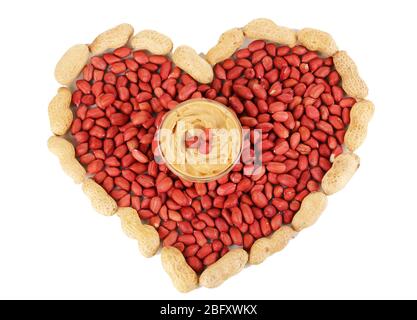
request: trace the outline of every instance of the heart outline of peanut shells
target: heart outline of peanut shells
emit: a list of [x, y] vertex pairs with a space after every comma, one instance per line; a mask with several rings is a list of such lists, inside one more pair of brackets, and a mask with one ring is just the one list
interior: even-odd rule
[[298, 31], [276, 25], [272, 20], [260, 18], [252, 21], [242, 28], [233, 28], [223, 33], [216, 44], [204, 56], [187, 46], [178, 46], [172, 54], [173, 43], [167, 36], [152, 30], [144, 30], [134, 35], [133, 27], [128, 24], [121, 24], [98, 35], [90, 45], [81, 44], [71, 47], [58, 62], [55, 71], [55, 78], [62, 86], [49, 104], [48, 111], [51, 129], [53, 135], [48, 141], [48, 148], [58, 159], [65, 173], [78, 184], [82, 184], [82, 189], [90, 200], [95, 210], [106, 216], [116, 215], [120, 218], [123, 231], [129, 237], [137, 241], [141, 253], [146, 257], [153, 257], [161, 247], [158, 233], [153, 226], [142, 223], [135, 208], [118, 208], [116, 201], [98, 184], [88, 176], [86, 171], [76, 158], [73, 144], [66, 137], [73, 120], [71, 108], [71, 92], [69, 87], [77, 78], [88, 61], [90, 57], [128, 45], [135, 50], [146, 50], [153, 54], [171, 56], [173, 63], [200, 83], [210, 83], [213, 79], [213, 68], [216, 64], [229, 58], [244, 44], [245, 39], [262, 40], [291, 47], [301, 45], [324, 56], [333, 58], [335, 68], [341, 77], [343, 90], [350, 96], [357, 100], [350, 113], [350, 123], [345, 136], [344, 152], [333, 160], [332, 166], [323, 178], [320, 191], [310, 193], [303, 201], [291, 224], [283, 226], [269, 236], [256, 240], [249, 252], [242, 249], [232, 249], [213, 264], [207, 267], [200, 276], [188, 265], [182, 253], [174, 247], [166, 247], [161, 250], [162, 265], [177, 289], [182, 292], [189, 292], [200, 285], [209, 288], [217, 287], [230, 277], [240, 272], [248, 263], [254, 265], [261, 263], [269, 256], [284, 249], [299, 232], [315, 223], [327, 206], [327, 197], [343, 189], [359, 167], [360, 159], [354, 152], [361, 146], [367, 136], [368, 126], [374, 112], [374, 104], [366, 99], [368, 92], [367, 86], [360, 76], [355, 63], [345, 51], [340, 51], [330, 34], [315, 29], [307, 28]]

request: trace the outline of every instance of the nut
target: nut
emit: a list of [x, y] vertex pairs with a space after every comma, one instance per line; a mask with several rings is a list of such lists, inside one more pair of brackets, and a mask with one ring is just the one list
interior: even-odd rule
[[308, 28], [306, 28], [301, 30], [297, 33], [297, 37], [299, 42], [308, 49], [314, 51], [318, 51], [322, 53], [327, 56], [331, 56], [337, 52], [337, 46], [334, 40], [331, 35], [325, 32], [319, 30]]
[[340, 75], [342, 79], [342, 86], [345, 91], [348, 95], [358, 99], [364, 99], [368, 94], [368, 89], [366, 84], [360, 76], [357, 67], [355, 63], [345, 51], [338, 51], [333, 57], [334, 64], [336, 69]]
[[52, 136], [48, 141], [48, 148], [60, 161], [61, 166], [65, 173], [73, 179], [75, 183], [79, 184], [83, 182], [85, 178], [86, 174], [85, 170], [81, 165], [75, 158], [75, 153], [74, 146], [68, 141], [63, 138], [55, 136]]
[[63, 85], [70, 85], [78, 76], [87, 62], [89, 57], [89, 50], [87, 45], [81, 44], [80, 45], [76, 45], [67, 50], [67, 51], [58, 62], [55, 69], [55, 77], [58, 82]]
[[92, 54], [97, 55], [101, 54], [110, 49], [115, 49], [124, 46], [128, 42], [134, 31], [133, 27], [129, 24], [124, 23], [117, 26], [102, 33], [96, 37], [89, 47]]
[[65, 87], [60, 87], [55, 97], [51, 101], [48, 107], [48, 112], [50, 123], [51, 131], [56, 135], [63, 135], [67, 132], [70, 127], [73, 120], [73, 114], [70, 108], [71, 100], [72, 95], [70, 90]]
[[131, 238], [137, 240], [140, 252], [146, 257], [151, 257], [155, 255], [158, 250], [160, 245], [160, 241], [159, 236], [157, 232], [153, 226], [147, 225], [142, 224], [140, 219], [136, 210], [132, 208], [118, 208], [117, 214], [121, 220], [122, 228], [126, 235]]
[[170, 38], [162, 34], [152, 30], [143, 30], [135, 35], [131, 40], [131, 45], [133, 49], [138, 50], [147, 50], [153, 54], [160, 55], [166, 55], [170, 53], [172, 49], [173, 44]]
[[212, 288], [217, 287], [223, 283], [224, 281], [240, 272], [244, 267], [248, 260], [248, 255], [246, 251], [242, 249], [234, 249], [230, 251], [216, 262], [208, 267], [201, 275], [199, 281], [201, 285], [208, 288]]
[[198, 276], [193, 270], [187, 263], [182, 253], [177, 249], [173, 247], [166, 247], [161, 250], [161, 259], [164, 270], [167, 272], [177, 290], [181, 292], [188, 292], [198, 287]]
[[362, 100], [364, 101], [357, 102], [352, 108], [350, 112], [350, 124], [345, 135], [344, 141], [347, 148], [352, 152], [359, 148], [362, 144], [367, 136], [368, 126], [369, 121], [371, 120], [374, 112], [374, 105], [371, 101]]
[[302, 203], [300, 209], [296, 214], [293, 219], [292, 224], [292, 228], [298, 232], [313, 225], [318, 219], [327, 206], [327, 198], [325, 194], [321, 192], [315, 192], [310, 194], [305, 198]]
[[195, 50], [190, 47], [186, 46], [177, 47], [173, 54], [173, 60], [176, 65], [183, 70], [189, 74], [197, 81], [205, 84], [210, 83], [213, 79], [213, 71], [211, 66], [206, 60], [199, 56]]
[[244, 35], [241, 29], [235, 28], [223, 33], [220, 37], [217, 44], [212, 48], [208, 52], [206, 56], [207, 61], [212, 65], [222, 61], [232, 56], [235, 51], [240, 48], [244, 41]]
[[243, 29], [245, 36], [251, 39], [260, 39], [278, 43], [280, 44], [287, 45], [292, 47], [296, 45], [297, 41], [296, 32], [288, 28], [284, 27], [277, 26], [273, 21], [268, 19], [261, 18], [253, 20], [246, 25]]
[[250, 251], [249, 263], [254, 265], [262, 263], [266, 258], [277, 252], [282, 251], [286, 247], [290, 240], [296, 236], [297, 232], [288, 226], [283, 226], [278, 230], [273, 233], [271, 237], [258, 239], [253, 245]]
[[352, 153], [346, 153], [341, 155], [336, 158], [331, 169], [327, 172], [323, 178], [322, 183], [322, 188], [325, 194], [330, 195], [335, 193], [343, 189], [352, 177], [358, 168], [360, 164], [360, 158], [356, 155]]
[[[323, 59], [301, 45], [291, 48], [262, 40], [256, 40], [232, 55], [244, 41], [242, 30], [234, 29], [224, 33], [215, 47], [208, 52], [207, 57], [215, 66], [216, 78], [208, 86], [200, 83], [213, 80], [213, 67], [189, 47], [179, 47], [174, 54], [173, 64], [167, 56], [151, 54], [152, 47], [134, 52], [131, 60], [131, 48], [123, 47], [102, 57], [94, 57], [83, 73], [83, 78], [76, 82], [77, 91], [72, 98], [77, 109], [71, 132], [76, 143], [76, 154], [91, 176], [90, 188], [84, 187], [97, 210], [109, 216], [116, 211], [126, 234], [137, 241], [141, 252], [148, 257], [154, 255], [160, 245], [160, 237], [164, 247], [173, 247], [162, 251], [163, 266], [181, 291], [189, 291], [197, 286], [198, 274], [202, 273], [199, 283], [207, 287], [215, 287], [242, 269], [248, 259], [254, 264], [260, 263], [273, 253], [282, 250], [299, 231], [313, 224], [323, 211], [327, 201], [325, 193], [318, 192], [324, 175], [332, 166], [332, 160], [343, 152], [342, 142], [346, 126], [350, 123], [349, 111], [358, 99], [347, 97], [338, 85], [340, 80], [339, 73], [333, 70], [332, 58]], [[245, 176], [244, 171], [252, 172], [256, 169], [249, 164], [243, 165], [217, 181], [197, 186], [170, 175], [154, 161], [150, 150], [156, 151], [152, 141], [155, 126], [160, 126], [164, 110], [171, 109], [184, 100], [202, 97], [230, 105], [246, 127], [262, 130], [262, 148], [265, 161], [260, 169], [250, 177]], [[307, 38], [320, 31], [305, 29], [299, 33]], [[357, 110], [358, 125], [363, 125], [362, 111]], [[330, 49], [322, 44], [330, 39], [308, 45]], [[104, 109], [114, 103], [117, 110], [108, 113]], [[133, 98], [140, 105], [139, 109], [127, 103]], [[241, 249], [229, 251], [233, 245], [242, 246], [250, 255]], [[136, 40], [140, 45], [147, 41], [138, 41], [147, 32], [141, 32]], [[130, 89], [127, 80], [141, 85]], [[74, 156], [74, 148], [61, 153]], [[129, 118], [135, 126], [128, 126]], [[149, 225], [142, 224], [141, 219], [146, 220]], [[101, 108], [90, 108], [95, 103]], [[167, 51], [173, 47], [170, 40]], [[104, 197], [104, 202], [94, 199]]]
[[114, 215], [117, 209], [117, 204], [115, 200], [109, 195], [107, 193], [101, 186], [91, 179], [86, 179], [83, 184], [82, 188], [84, 192], [90, 200], [92, 205], [96, 211], [103, 215], [108, 216]]

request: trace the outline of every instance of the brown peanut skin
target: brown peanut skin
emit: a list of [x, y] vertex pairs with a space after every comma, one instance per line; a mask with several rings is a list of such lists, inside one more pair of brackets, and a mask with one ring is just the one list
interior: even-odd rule
[[352, 153], [345, 153], [338, 156], [334, 161], [331, 169], [327, 172], [323, 178], [322, 183], [322, 188], [325, 194], [331, 195], [343, 189], [350, 180], [356, 171], [359, 167], [360, 163], [360, 158], [356, 155]]
[[349, 126], [345, 135], [344, 141], [347, 148], [352, 152], [358, 149], [363, 143], [366, 138], [368, 129], [368, 124], [372, 118], [374, 113], [375, 108], [373, 103], [367, 100], [363, 100], [356, 103], [352, 108], [350, 114], [350, 118], [351, 120]]
[[281, 228], [273, 233], [271, 237], [258, 239], [251, 248], [249, 258], [249, 263], [255, 265], [262, 263], [268, 257], [275, 253], [283, 250], [287, 245], [291, 239], [295, 237], [297, 233], [294, 229], [289, 226], [282, 226]]
[[141, 221], [136, 210], [132, 208], [118, 208], [117, 214], [121, 220], [122, 228], [127, 236], [138, 241], [138, 246], [140, 251], [144, 257], [151, 257], [155, 255], [158, 250], [160, 246], [160, 241], [158, 233], [154, 227], [149, 225], [144, 225]]
[[214, 288], [220, 286], [224, 281], [240, 272], [245, 266], [248, 260], [248, 255], [246, 251], [242, 249], [233, 249], [213, 264], [208, 267], [201, 275], [199, 281], [200, 285], [209, 288]]
[[302, 231], [302, 230], [311, 226], [316, 222], [324, 211], [327, 205], [327, 196], [322, 192], [315, 192], [309, 194], [303, 201], [301, 205], [300, 209], [296, 214], [293, 219], [292, 224], [293, 229], [298, 232]]
[[190, 291], [198, 287], [198, 276], [194, 271], [187, 263], [182, 253], [177, 249], [173, 247], [164, 247], [161, 251], [161, 259], [163, 267], [170, 277], [176, 289], [181, 292], [185, 293]]

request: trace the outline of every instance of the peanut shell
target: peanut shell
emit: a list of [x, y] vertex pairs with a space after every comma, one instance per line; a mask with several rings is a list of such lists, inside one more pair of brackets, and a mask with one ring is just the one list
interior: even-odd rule
[[66, 51], [66, 52], [58, 62], [55, 69], [55, 77], [58, 82], [63, 85], [67, 86], [71, 84], [78, 76], [87, 62], [89, 58], [90, 53], [87, 45], [80, 44], [72, 47]]
[[182, 253], [177, 249], [173, 247], [166, 247], [161, 250], [161, 258], [162, 264], [164, 269], [170, 277], [176, 289], [181, 292], [188, 292], [198, 287], [198, 276], [194, 271], [187, 263]]
[[75, 157], [75, 149], [73, 145], [68, 141], [64, 138], [56, 136], [53, 136], [48, 139], [48, 150], [60, 159], [66, 157]]
[[334, 40], [330, 34], [319, 30], [308, 28], [306, 28], [301, 30], [297, 33], [297, 37], [300, 44], [304, 46], [308, 49], [312, 51], [318, 51], [323, 54], [327, 56], [331, 56], [336, 53], [338, 49], [336, 44]]
[[110, 216], [115, 214], [117, 210], [117, 204], [115, 200], [109, 195], [107, 193], [104, 188], [103, 188], [92, 179], [86, 179], [83, 184], [82, 188], [84, 192], [90, 200], [93, 207], [97, 212], [106, 216]]
[[155, 255], [158, 250], [160, 245], [160, 241], [158, 233], [153, 226], [147, 225], [142, 224], [139, 216], [136, 210], [132, 208], [118, 208], [117, 214], [121, 220], [122, 228], [127, 236], [138, 241], [138, 245], [139, 249], [143, 256], [147, 257], [151, 257]]
[[107, 30], [96, 37], [89, 47], [92, 54], [97, 55], [101, 54], [111, 49], [116, 49], [123, 46], [127, 44], [134, 31], [133, 27], [129, 24], [124, 23], [117, 26], [108, 30]]
[[213, 72], [212, 67], [207, 61], [197, 54], [195, 50], [190, 47], [186, 46], [177, 47], [173, 54], [173, 62], [180, 68], [186, 72], [198, 82], [206, 84], [212, 82], [213, 78]]
[[323, 178], [322, 183], [322, 188], [325, 194], [330, 195], [335, 193], [343, 189], [353, 176], [360, 164], [360, 158], [356, 155], [352, 153], [345, 153], [338, 156], [334, 161], [331, 169], [327, 172]]
[[73, 119], [73, 114], [70, 108], [72, 95], [70, 90], [65, 87], [60, 87], [55, 97], [51, 101], [48, 107], [48, 112], [50, 123], [51, 131], [56, 135], [64, 135], [68, 130], [71, 126]]
[[242, 271], [248, 260], [248, 255], [246, 251], [242, 249], [233, 249], [227, 253], [221, 258], [213, 264], [208, 267], [204, 271], [201, 275], [199, 281], [200, 285], [208, 288], [212, 288], [217, 287], [229, 278]]
[[364, 99], [368, 94], [368, 89], [366, 84], [360, 76], [357, 67], [355, 63], [347, 53], [346, 51], [340, 51], [333, 55], [333, 59], [335, 68], [340, 75], [342, 79], [342, 86], [345, 91], [348, 95], [358, 99]]
[[207, 61], [212, 65], [214, 65], [229, 58], [233, 55], [235, 51], [241, 47], [244, 41], [244, 35], [241, 29], [237, 28], [234, 28], [223, 33], [220, 37], [217, 44], [207, 52], [206, 57]]
[[63, 170], [67, 175], [73, 179], [76, 184], [80, 184], [84, 181], [86, 174], [84, 167], [79, 163], [75, 157], [75, 151], [74, 147], [70, 142], [65, 139], [61, 137], [55, 136], [51, 136], [48, 141], [48, 148], [50, 152], [57, 156], [60, 162], [61, 166]]
[[362, 100], [364, 101], [357, 102], [352, 108], [350, 112], [350, 118], [351, 120], [349, 126], [345, 135], [344, 142], [347, 148], [352, 152], [358, 149], [362, 144], [367, 136], [368, 126], [369, 121], [371, 120], [374, 113], [374, 105], [371, 101]]
[[294, 30], [276, 25], [273, 21], [265, 18], [262, 18], [253, 20], [246, 25], [243, 29], [245, 36], [251, 39], [260, 39], [269, 41], [274, 42], [280, 44], [287, 45], [291, 47], [295, 46], [297, 42], [296, 32]]
[[294, 230], [298, 232], [313, 225], [319, 218], [325, 209], [327, 205], [327, 197], [324, 193], [320, 192], [315, 192], [309, 194], [302, 202], [301, 206], [299, 210], [294, 217], [292, 222], [292, 226]]
[[153, 54], [160, 55], [165, 55], [169, 54], [172, 50], [173, 44], [170, 38], [158, 32], [151, 30], [143, 30], [135, 35], [131, 40], [131, 46], [136, 50], [147, 50]]
[[256, 240], [251, 248], [249, 258], [249, 263], [254, 265], [262, 263], [268, 257], [277, 252], [282, 251], [286, 247], [290, 240], [296, 236], [297, 232], [289, 226], [282, 226], [279, 230], [275, 231], [269, 238], [263, 238]]

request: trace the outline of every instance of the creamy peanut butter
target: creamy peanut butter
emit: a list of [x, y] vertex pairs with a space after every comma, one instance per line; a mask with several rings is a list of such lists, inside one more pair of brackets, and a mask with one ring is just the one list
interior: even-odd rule
[[240, 155], [242, 144], [242, 129], [239, 121], [231, 110], [217, 102], [205, 99], [192, 99], [179, 105], [165, 116], [159, 131], [159, 146], [163, 157], [168, 167], [182, 178], [192, 181], [208, 181], [216, 179], [230, 170]]

